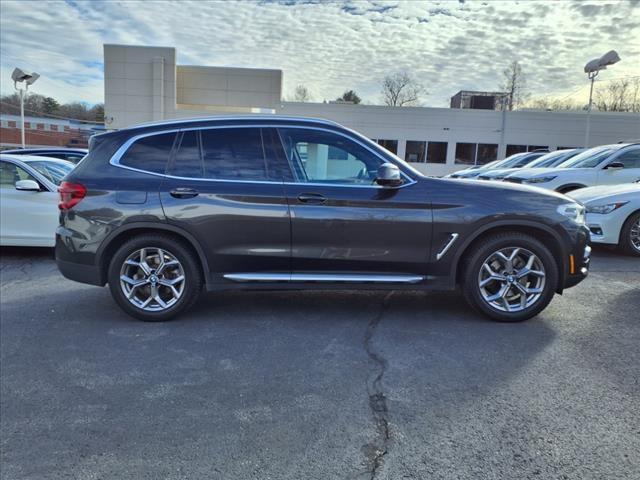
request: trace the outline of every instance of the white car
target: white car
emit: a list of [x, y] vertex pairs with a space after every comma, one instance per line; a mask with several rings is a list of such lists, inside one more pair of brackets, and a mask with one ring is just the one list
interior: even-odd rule
[[496, 169], [480, 175], [476, 178], [483, 180], [501, 180], [513, 173], [520, 171], [521, 169], [538, 168], [553, 168], [565, 162], [582, 151], [582, 149], [563, 149], [544, 154], [540, 156], [527, 157], [526, 162], [522, 165], [515, 165], [510, 168]]
[[591, 233], [591, 242], [616, 245], [624, 252], [633, 255], [640, 256], [640, 183], [631, 184], [589, 187], [572, 192], [568, 195], [586, 206], [586, 221]]
[[505, 181], [532, 185], [564, 193], [581, 188], [600, 185], [613, 185], [634, 182], [640, 178], [640, 144], [630, 144], [626, 143], [600, 146], [586, 150], [554, 168], [541, 168], [523, 169], [504, 178]]
[[74, 168], [74, 164], [64, 160], [33, 156], [0, 155], [0, 246], [22, 246], [53, 247], [55, 243], [55, 231], [58, 224], [58, 197], [57, 188], [62, 178]]

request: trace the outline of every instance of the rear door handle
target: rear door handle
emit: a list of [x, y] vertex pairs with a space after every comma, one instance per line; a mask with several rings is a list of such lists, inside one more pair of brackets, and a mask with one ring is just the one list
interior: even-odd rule
[[175, 198], [192, 198], [198, 196], [199, 192], [197, 190], [190, 188], [179, 187], [171, 190], [169, 194]]
[[303, 193], [297, 196], [299, 201], [303, 203], [314, 204], [321, 204], [326, 202], [326, 197], [320, 194], [310, 193]]

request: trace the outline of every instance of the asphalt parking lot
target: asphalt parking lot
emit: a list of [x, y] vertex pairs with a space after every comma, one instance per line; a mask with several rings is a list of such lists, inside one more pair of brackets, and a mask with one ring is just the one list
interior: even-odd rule
[[640, 260], [596, 249], [589, 278], [554, 301], [540, 317], [521, 324], [496, 324], [476, 315], [457, 294], [309, 292], [208, 294], [184, 317], [165, 324], [146, 324], [127, 317], [116, 306], [106, 289], [73, 283], [59, 276], [49, 250], [3, 249], [1, 265], [1, 470], [3, 479], [252, 479], [632, 479], [640, 474]]

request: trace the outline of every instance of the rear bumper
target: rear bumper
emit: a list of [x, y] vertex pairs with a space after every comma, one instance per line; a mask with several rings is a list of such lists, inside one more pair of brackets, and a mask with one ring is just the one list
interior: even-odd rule
[[104, 282], [102, 282], [100, 272], [96, 266], [79, 264], [60, 260], [56, 257], [56, 261], [58, 268], [64, 277], [71, 280], [83, 283], [99, 286], [104, 286]]
[[95, 262], [95, 255], [90, 252], [82, 251], [73, 240], [73, 232], [60, 226], [56, 230], [55, 249], [55, 259], [59, 270], [64, 277], [74, 281], [100, 286], [104, 286], [106, 281], [103, 281], [100, 269]]

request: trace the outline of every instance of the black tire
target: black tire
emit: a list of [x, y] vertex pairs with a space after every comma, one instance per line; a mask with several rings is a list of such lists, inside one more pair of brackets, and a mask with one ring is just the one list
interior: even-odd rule
[[640, 211], [638, 211], [629, 216], [625, 222], [621, 230], [620, 236], [620, 240], [618, 246], [619, 250], [623, 253], [629, 255], [636, 256], [640, 256], [640, 250], [634, 247], [631, 238], [631, 233], [632, 229], [636, 223], [640, 220]]
[[[184, 243], [169, 235], [160, 233], [158, 234], [143, 234], [130, 239], [120, 247], [113, 256], [109, 266], [108, 275], [109, 288], [113, 297], [120, 307], [128, 314], [138, 319], [149, 322], [167, 321], [190, 308], [196, 302], [203, 287], [203, 280], [199, 260]], [[147, 311], [132, 304], [127, 298], [120, 285], [120, 275], [123, 264], [132, 253], [144, 248], [155, 249], [159, 248], [169, 253], [179, 261], [184, 273], [184, 283], [182, 294], [174, 304], [162, 311]]]
[[[557, 262], [550, 250], [541, 242], [532, 236], [516, 232], [506, 232], [489, 236], [472, 247], [463, 260], [461, 284], [463, 293], [468, 303], [479, 312], [497, 321], [504, 322], [517, 322], [526, 320], [535, 316], [544, 310], [554, 296], [559, 280], [559, 271]], [[479, 283], [479, 275], [485, 261], [495, 252], [503, 249], [517, 247], [525, 249], [537, 256], [545, 271], [545, 282], [540, 295], [533, 303], [520, 311], [510, 312], [498, 310], [489, 304], [483, 297]]]

